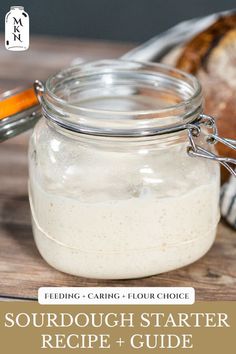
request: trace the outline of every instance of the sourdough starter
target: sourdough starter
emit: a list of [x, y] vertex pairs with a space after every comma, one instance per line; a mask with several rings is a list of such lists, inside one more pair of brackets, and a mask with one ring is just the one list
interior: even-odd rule
[[45, 191], [35, 180], [31, 178], [31, 202], [34, 236], [39, 250], [43, 256], [50, 264], [58, 269], [72, 274], [98, 278], [128, 278], [145, 276], [171, 270], [189, 264], [202, 256], [210, 247], [214, 241], [218, 219], [218, 181], [214, 179], [205, 184], [193, 189], [189, 189], [185, 194], [179, 196], [157, 197], [152, 193], [142, 196], [119, 200], [112, 200], [104, 202], [84, 202], [72, 196], [66, 197]]

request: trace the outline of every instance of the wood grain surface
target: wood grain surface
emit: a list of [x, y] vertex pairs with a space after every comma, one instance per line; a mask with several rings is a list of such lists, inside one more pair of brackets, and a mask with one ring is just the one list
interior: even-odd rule
[[[236, 300], [236, 233], [223, 223], [219, 224], [217, 239], [213, 247], [202, 259], [187, 267], [160, 275], [141, 279], [122, 281], [102, 281], [71, 276], [60, 272], [52, 268], [42, 259], [37, 250], [33, 240], [27, 191], [27, 148], [30, 131], [0, 144], [0, 300], [23, 299], [37, 299], [37, 291], [40, 286], [193, 286], [196, 290], [197, 300]], [[38, 38], [34, 37], [31, 41], [30, 49], [27, 53], [18, 53], [8, 52], [0, 45], [0, 90], [4, 91], [26, 83], [31, 83], [36, 79], [44, 80], [52, 73], [69, 64], [79, 56], [82, 60], [117, 57], [132, 47], [132, 45], [106, 42], [84, 41], [73, 39]], [[2, 44], [4, 39], [0, 38]]]

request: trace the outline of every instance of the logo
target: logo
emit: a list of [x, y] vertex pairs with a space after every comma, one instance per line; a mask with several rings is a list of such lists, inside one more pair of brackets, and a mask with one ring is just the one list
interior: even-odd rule
[[24, 11], [24, 7], [20, 6], [11, 6], [10, 11], [6, 14], [5, 21], [5, 49], [13, 51], [23, 51], [29, 49], [29, 15]]

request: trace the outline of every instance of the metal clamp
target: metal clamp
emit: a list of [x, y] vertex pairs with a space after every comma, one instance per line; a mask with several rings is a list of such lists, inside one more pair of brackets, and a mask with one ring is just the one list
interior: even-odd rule
[[39, 80], [35, 80], [34, 85], [34, 89], [37, 96], [38, 100], [41, 105], [42, 102], [42, 97], [44, 93], [45, 89], [43, 82]]
[[195, 143], [194, 138], [196, 138], [200, 135], [201, 131], [201, 124], [212, 130], [212, 133], [207, 135], [206, 140], [208, 144], [215, 144], [219, 142], [236, 151], [236, 140], [219, 137], [217, 127], [214, 118], [205, 114], [201, 114], [198, 119], [194, 122], [185, 126], [188, 130], [188, 134], [190, 145], [187, 149], [188, 155], [194, 157], [199, 157], [209, 159], [218, 162], [222, 165], [236, 178], [236, 171], [234, 166], [236, 165], [236, 159], [227, 157], [221, 157], [203, 148]]

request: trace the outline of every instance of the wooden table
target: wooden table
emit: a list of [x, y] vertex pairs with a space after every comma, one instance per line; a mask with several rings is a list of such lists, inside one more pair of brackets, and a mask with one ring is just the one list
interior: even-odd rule
[[[214, 245], [207, 255], [197, 262], [187, 267], [160, 275], [136, 280], [120, 281], [98, 281], [94, 279], [80, 278], [64, 274], [51, 268], [40, 256], [34, 244], [31, 227], [30, 214], [27, 191], [27, 148], [29, 136], [29, 132], [0, 144], [0, 299], [36, 299], [39, 286], [192, 286], [196, 288], [197, 300], [236, 300], [236, 233], [224, 224], [219, 224], [217, 239]], [[3, 91], [25, 83], [31, 83], [36, 79], [45, 80], [52, 73], [67, 65], [78, 56], [84, 59], [93, 59], [117, 57], [131, 48], [131, 44], [124, 44], [66, 39], [40, 38], [32, 38], [29, 52], [18, 53], [8, 52], [0, 45], [0, 87]], [[4, 38], [0, 38], [2, 44]]]

